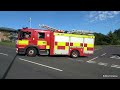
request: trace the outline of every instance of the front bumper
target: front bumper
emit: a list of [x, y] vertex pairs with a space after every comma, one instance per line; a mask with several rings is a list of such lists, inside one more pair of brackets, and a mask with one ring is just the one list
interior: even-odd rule
[[26, 50], [22, 48], [16, 48], [16, 53], [21, 54], [25, 54]]

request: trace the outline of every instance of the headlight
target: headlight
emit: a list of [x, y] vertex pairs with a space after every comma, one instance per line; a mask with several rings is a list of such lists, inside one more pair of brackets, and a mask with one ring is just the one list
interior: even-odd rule
[[18, 40], [16, 40], [16, 44], [18, 44]]

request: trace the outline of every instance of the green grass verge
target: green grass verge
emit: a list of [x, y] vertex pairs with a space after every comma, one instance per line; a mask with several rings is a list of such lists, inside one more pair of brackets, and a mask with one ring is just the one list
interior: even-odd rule
[[2, 41], [1, 43], [0, 41], [0, 45], [3, 46], [15, 47], [15, 42], [6, 41]]
[[103, 47], [100, 45], [95, 45], [95, 47], [93, 48], [97, 49], [101, 49]]

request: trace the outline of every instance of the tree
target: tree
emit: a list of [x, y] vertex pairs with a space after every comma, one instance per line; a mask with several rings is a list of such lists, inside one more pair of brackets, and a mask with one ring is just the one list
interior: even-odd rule
[[117, 34], [113, 33], [112, 32], [111, 30], [108, 34], [109, 41], [108, 42], [112, 45], [118, 45], [119, 44], [119, 40]]

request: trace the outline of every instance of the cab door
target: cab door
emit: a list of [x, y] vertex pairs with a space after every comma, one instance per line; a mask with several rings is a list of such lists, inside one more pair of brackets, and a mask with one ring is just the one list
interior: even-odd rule
[[[29, 45], [33, 44], [32, 41], [32, 31], [26, 30], [25, 31], [21, 31], [20, 33], [20, 37], [18, 41], [18, 44], [20, 48], [23, 48]], [[27, 36], [27, 37], [26, 38], [26, 36]]]
[[50, 49], [50, 32], [48, 31], [36, 31], [35, 34], [36, 32], [35, 37], [36, 37], [35, 40], [37, 41], [35, 41], [37, 46], [38, 46], [39, 49]]

